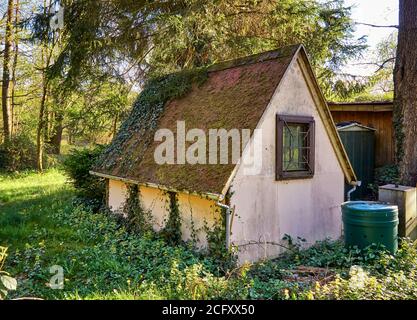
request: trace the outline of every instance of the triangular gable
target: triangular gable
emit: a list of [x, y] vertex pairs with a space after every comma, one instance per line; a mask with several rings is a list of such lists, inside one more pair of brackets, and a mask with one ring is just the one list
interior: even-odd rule
[[[286, 70], [286, 72], [291, 69], [292, 64], [298, 62], [310, 92], [313, 98], [314, 102], [329, 138], [343, 172], [346, 180], [350, 185], [357, 185], [357, 178], [346, 152], [337, 130], [326, 101], [321, 91], [313, 71], [304, 47], [300, 45], [294, 55]], [[229, 189], [238, 170], [241, 164], [240, 162], [235, 167], [222, 191], [222, 196], [224, 197]], [[287, 76], [284, 74], [280, 83]], [[278, 90], [280, 84], [278, 84], [276, 90]], [[258, 124], [259, 125], [262, 121], [262, 117]], [[266, 113], [267, 109], [263, 112]]]
[[357, 178], [345, 149], [338, 133], [326, 100], [319, 86], [313, 70], [306, 52], [303, 46], [301, 46], [298, 53], [298, 61], [304, 76], [317, 107], [318, 107], [319, 114], [324, 124], [325, 128], [337, 157], [337, 158], [345, 176], [347, 183], [355, 186], [357, 182]]

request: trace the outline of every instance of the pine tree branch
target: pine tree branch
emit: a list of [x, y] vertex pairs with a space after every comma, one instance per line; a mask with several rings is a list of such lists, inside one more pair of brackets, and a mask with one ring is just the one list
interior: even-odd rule
[[377, 28], [394, 28], [398, 29], [400, 27], [397, 25], [378, 25], [366, 23], [360, 22], [355, 22], [356, 25], [361, 25]]
[[387, 63], [391, 62], [395, 60], [395, 57], [391, 57], [380, 63], [374, 62], [370, 62], [356, 63], [352, 65], [371, 65], [376, 66], [379, 68], [374, 72], [377, 72], [383, 69]]

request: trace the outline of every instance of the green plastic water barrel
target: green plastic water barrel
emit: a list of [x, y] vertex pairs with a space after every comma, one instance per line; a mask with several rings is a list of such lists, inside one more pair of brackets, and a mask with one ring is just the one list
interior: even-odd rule
[[396, 206], [379, 202], [361, 201], [350, 201], [342, 204], [342, 212], [344, 227], [344, 231], [345, 245], [349, 247], [352, 246], [357, 246], [360, 248], [364, 248], [374, 243], [383, 245], [394, 255], [398, 248], [398, 207]]

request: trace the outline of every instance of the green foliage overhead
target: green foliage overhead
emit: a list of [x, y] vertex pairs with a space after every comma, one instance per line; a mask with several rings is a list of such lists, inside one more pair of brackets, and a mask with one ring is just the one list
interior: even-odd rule
[[374, 83], [374, 90], [380, 93], [385, 94], [392, 100], [393, 96], [394, 86], [393, 81], [393, 77], [397, 45], [398, 32], [392, 32], [389, 36], [378, 43], [374, 54], [375, 66], [378, 67], [373, 79]]
[[[52, 76], [64, 75], [67, 82], [78, 82], [96, 66], [111, 74], [118, 74], [118, 66], [123, 62], [136, 67], [137, 72], [146, 77], [198, 67], [221, 61], [297, 43], [304, 43], [326, 94], [332, 94], [341, 87], [335, 84], [335, 77], [340, 68], [348, 59], [358, 57], [365, 46], [365, 38], [355, 39], [353, 35], [353, 23], [350, 17], [351, 8], [344, 5], [344, 0], [312, 1], [296, 0], [268, 0], [258, 1], [236, 0], [185, 0], [157, 2], [112, 0], [104, 1], [66, 0], [64, 4], [65, 8], [65, 27], [61, 34], [66, 44], [50, 71]], [[40, 23], [36, 29], [48, 28]], [[350, 84], [357, 88], [356, 82], [352, 80]]]
[[341, 88], [336, 91], [340, 94], [334, 97], [334, 101], [392, 101], [394, 92], [393, 75], [397, 44], [397, 32], [394, 32], [377, 44], [376, 48], [369, 56], [367, 62], [359, 63], [359, 65], [370, 67], [375, 71], [368, 76], [364, 77], [357, 76], [349, 86], [349, 79], [345, 79], [338, 81], [336, 85]]
[[320, 2], [316, 1], [288, 0], [274, 1], [218, 1], [189, 1], [189, 10], [186, 14], [171, 16], [162, 22], [167, 31], [156, 34], [157, 44], [151, 54], [150, 68], [170, 72], [180, 69], [210, 64], [216, 62], [256, 53], [298, 43], [304, 44], [319, 75], [324, 71], [335, 72], [348, 59], [359, 55], [364, 46], [363, 39], [354, 39], [352, 34], [353, 26], [350, 16], [350, 8], [345, 6], [342, 0]]

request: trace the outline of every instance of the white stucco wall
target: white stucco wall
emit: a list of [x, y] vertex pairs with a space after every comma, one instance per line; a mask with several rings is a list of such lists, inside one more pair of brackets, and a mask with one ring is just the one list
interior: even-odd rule
[[[181, 226], [182, 238], [184, 241], [191, 240], [195, 236], [198, 247], [205, 247], [207, 244], [206, 235], [204, 232], [205, 225], [211, 228], [219, 217], [219, 213], [213, 200], [206, 199], [199, 196], [183, 193], [177, 193], [178, 205], [181, 216]], [[153, 187], [140, 186], [139, 190], [141, 202], [144, 209], [151, 212], [153, 226], [156, 231], [160, 231], [164, 226], [169, 214], [169, 198], [165, 191]], [[127, 188], [125, 183], [120, 181], [109, 179], [109, 185], [108, 200], [109, 206], [113, 212], [121, 211], [125, 202]]]
[[122, 208], [126, 198], [126, 193], [127, 191], [126, 184], [122, 182], [117, 180], [109, 179], [108, 186], [108, 205], [111, 210], [115, 212], [120, 211]]
[[[267, 110], [258, 126], [262, 131], [262, 168], [260, 174], [253, 176], [246, 176], [242, 167], [238, 169], [231, 188], [233, 195], [230, 203], [235, 207], [235, 216], [233, 220], [231, 242], [239, 246], [239, 261], [251, 261], [278, 255], [283, 249], [276, 245], [265, 243], [270, 242], [286, 244], [281, 240], [286, 233], [294, 239], [301, 237], [307, 240], [307, 244], [311, 244], [326, 237], [337, 238], [341, 237], [341, 219], [340, 206], [344, 198], [344, 176], [311, 94], [303, 77], [301, 69], [298, 63], [294, 63], [283, 80], [274, 95]], [[275, 149], [276, 113], [291, 115], [313, 116], [315, 120], [315, 173], [313, 178], [307, 179], [275, 181]], [[248, 245], [253, 242], [264, 243]]]

